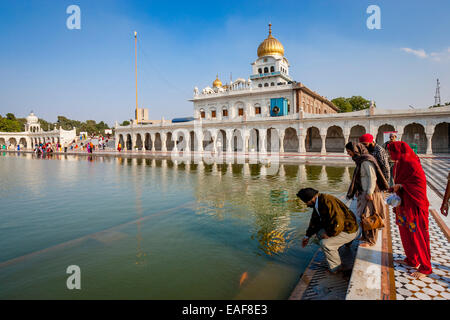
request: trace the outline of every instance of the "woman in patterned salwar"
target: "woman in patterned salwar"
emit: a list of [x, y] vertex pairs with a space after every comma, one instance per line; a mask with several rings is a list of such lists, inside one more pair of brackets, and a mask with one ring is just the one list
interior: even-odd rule
[[[355, 195], [357, 198], [357, 206], [356, 211], [358, 216], [362, 219], [367, 218], [373, 215], [378, 215], [383, 221], [387, 215], [382, 192], [387, 190], [390, 187], [384, 175], [376, 160], [361, 143], [356, 144], [350, 141], [345, 147], [348, 153], [356, 163], [356, 168], [353, 174], [352, 180], [347, 195], [347, 199], [353, 199]], [[375, 246], [378, 236], [378, 229], [365, 229], [363, 225], [361, 240], [364, 241], [359, 245], [364, 247]]]
[[408, 265], [416, 269], [412, 274], [413, 278], [420, 279], [432, 273], [429, 234], [429, 223], [428, 219], [429, 209], [429, 203], [427, 198], [426, 185], [426, 177], [418, 157], [406, 142], [398, 141], [389, 143], [388, 147], [392, 160], [396, 161], [394, 168], [394, 181], [395, 185], [390, 190], [399, 195], [401, 199], [401, 203], [399, 207], [395, 208], [396, 220], [399, 230], [403, 247], [405, 252], [406, 258], [396, 262]]

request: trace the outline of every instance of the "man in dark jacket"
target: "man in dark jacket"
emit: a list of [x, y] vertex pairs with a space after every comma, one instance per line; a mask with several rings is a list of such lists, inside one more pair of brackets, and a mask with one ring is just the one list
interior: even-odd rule
[[311, 236], [316, 235], [320, 240], [320, 244], [325, 255], [331, 273], [335, 273], [342, 270], [341, 262], [341, 258], [338, 251], [340, 247], [352, 241], [359, 236], [360, 232], [357, 220], [355, 215], [342, 201], [331, 195], [319, 193], [317, 190], [310, 188], [303, 188], [296, 194], [308, 207], [313, 208], [313, 210], [309, 226], [301, 245], [305, 247], [308, 243]]

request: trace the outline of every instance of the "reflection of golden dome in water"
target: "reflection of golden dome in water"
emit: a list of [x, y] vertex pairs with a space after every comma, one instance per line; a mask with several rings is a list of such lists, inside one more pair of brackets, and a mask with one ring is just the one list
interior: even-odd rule
[[213, 83], [213, 87], [222, 87], [222, 82], [218, 79], [218, 75], [217, 74], [216, 79]]
[[262, 249], [266, 254], [270, 255], [278, 253], [283, 253], [286, 248], [287, 245], [284, 232], [280, 232], [275, 230], [272, 230], [272, 231], [266, 234], [267, 233], [262, 233], [262, 237], [260, 240], [260, 244], [262, 245]]
[[257, 54], [259, 58], [260, 57], [270, 55], [277, 55], [284, 56], [284, 48], [280, 41], [273, 37], [271, 33], [271, 24], [269, 24], [269, 35], [259, 46], [257, 50]]

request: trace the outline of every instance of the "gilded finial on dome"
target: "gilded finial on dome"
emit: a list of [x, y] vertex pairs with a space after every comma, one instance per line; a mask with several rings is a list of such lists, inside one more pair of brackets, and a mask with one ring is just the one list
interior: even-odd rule
[[272, 36], [271, 23], [269, 23], [269, 34], [267, 38], [259, 45], [257, 52], [258, 57], [266, 56], [271, 55], [279, 55], [284, 56], [284, 48], [282, 44], [277, 39]]
[[222, 82], [219, 80], [218, 75], [217, 73], [216, 78], [216, 79], [213, 83], [213, 87], [222, 87]]

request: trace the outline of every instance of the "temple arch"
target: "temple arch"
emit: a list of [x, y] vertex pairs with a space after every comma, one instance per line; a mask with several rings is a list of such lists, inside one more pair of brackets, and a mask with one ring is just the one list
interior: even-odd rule
[[219, 130], [217, 138], [217, 143], [220, 142], [222, 147], [221, 146], [221, 151], [226, 151], [227, 149], [227, 139], [225, 130], [221, 129], [222, 130]]
[[280, 138], [278, 132], [278, 130], [274, 128], [268, 128], [267, 131], [266, 142], [267, 140], [266, 150], [269, 152], [279, 152], [280, 146]]
[[258, 152], [259, 152], [259, 138], [260, 140], [259, 130], [255, 128], [254, 128], [250, 130], [249, 149], [249, 151]]
[[27, 148], [27, 142], [26, 138], [22, 137], [19, 141], [19, 144], [23, 146], [23, 148]]
[[152, 141], [150, 133], [146, 133], [145, 136], [145, 140], [144, 144], [145, 150], [152, 150]]
[[155, 135], [155, 151], [161, 151], [162, 149], [162, 140], [161, 135], [158, 131]]
[[425, 128], [420, 124], [416, 123], [412, 123], [405, 126], [404, 131], [402, 137], [402, 141], [406, 142], [407, 143], [411, 146], [414, 144], [418, 145], [417, 146], [417, 153], [422, 154], [426, 153], [427, 147], [427, 138], [425, 132]]
[[359, 138], [366, 133], [366, 130], [364, 126], [358, 125], [356, 125], [351, 128], [349, 138], [349, 142], [358, 143], [359, 143]]
[[127, 134], [126, 146], [126, 150], [132, 150], [132, 141], [131, 134]]
[[233, 132], [232, 140], [232, 150], [235, 151], [241, 152], [245, 150], [244, 149], [243, 145], [244, 145], [243, 141], [243, 137], [241, 132], [239, 129], [235, 129]]
[[174, 147], [175, 143], [172, 139], [172, 132], [168, 132], [166, 135], [166, 147], [167, 151], [172, 151]]
[[337, 152], [341, 153], [343, 149], [344, 151], [345, 145], [345, 139], [344, 137], [342, 128], [339, 126], [334, 125], [328, 128], [325, 143], [327, 153], [328, 152]]
[[284, 152], [298, 152], [299, 144], [298, 135], [297, 137], [297, 132], [294, 128], [290, 127], [285, 129], [285, 132], [283, 142], [283, 146]]
[[450, 153], [450, 123], [446, 122], [442, 122], [438, 124], [437, 124], [434, 130], [434, 132], [432, 138], [432, 150], [433, 154], [438, 153]]
[[136, 147], [138, 150], [142, 150], [143, 146], [142, 137], [141, 139], [141, 134], [138, 133], [136, 136]]
[[388, 124], [384, 124], [378, 128], [378, 132], [376, 138], [376, 143], [380, 145], [383, 145], [384, 143], [384, 132], [388, 132], [395, 131], [395, 129], [393, 125]]
[[9, 144], [13, 146], [17, 146], [17, 140], [14, 138], [12, 137], [8, 139]]
[[306, 152], [320, 152], [322, 144], [320, 134], [320, 130], [316, 127], [310, 127], [307, 129], [306, 142], [305, 144]]

